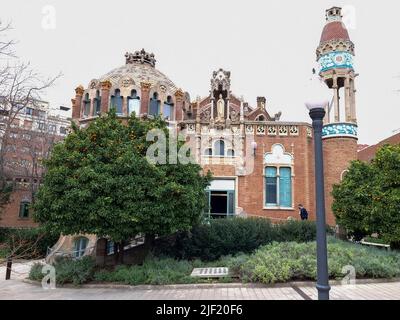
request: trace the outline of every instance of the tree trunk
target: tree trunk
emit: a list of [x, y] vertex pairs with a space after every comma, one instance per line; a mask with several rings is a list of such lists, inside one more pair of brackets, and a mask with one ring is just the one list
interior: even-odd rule
[[12, 259], [13, 258], [9, 257], [7, 259], [6, 271], [6, 275], [5, 280], [10, 280], [11, 275], [12, 263]]
[[144, 246], [144, 250], [146, 254], [145, 253], [146, 257], [148, 254], [152, 249], [154, 245], [155, 235], [153, 234], [146, 234], [145, 237]]
[[119, 244], [119, 249], [118, 264], [123, 264], [124, 262], [124, 251], [125, 241], [121, 241]]

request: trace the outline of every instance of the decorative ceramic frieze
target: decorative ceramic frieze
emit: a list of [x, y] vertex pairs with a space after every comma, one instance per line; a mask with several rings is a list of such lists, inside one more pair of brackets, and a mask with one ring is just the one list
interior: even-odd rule
[[321, 72], [326, 71], [332, 69], [341, 68], [345, 68], [352, 69], [353, 67], [353, 56], [351, 53], [342, 51], [343, 52], [339, 52], [335, 51], [322, 55], [320, 58], [318, 62], [319, 62], [321, 70], [320, 69]]
[[350, 137], [357, 138], [357, 125], [352, 123], [333, 123], [323, 126], [322, 133], [322, 137], [324, 138], [339, 137]]

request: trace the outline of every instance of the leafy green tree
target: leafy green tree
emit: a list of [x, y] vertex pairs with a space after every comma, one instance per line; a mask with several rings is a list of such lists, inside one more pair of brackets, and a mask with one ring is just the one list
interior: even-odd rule
[[391, 248], [400, 248], [400, 145], [385, 145], [379, 149], [374, 160], [370, 163], [365, 163], [358, 161], [352, 162], [348, 172], [341, 183], [334, 186], [333, 191], [334, 202], [332, 207], [338, 223], [347, 229], [349, 233], [359, 240], [365, 236], [377, 232], [382, 239], [391, 244]]
[[371, 221], [373, 189], [375, 182], [375, 177], [374, 168], [369, 164], [358, 161], [353, 161], [340, 184], [334, 185], [332, 194], [334, 198], [332, 208], [336, 218], [337, 223], [341, 226], [346, 228], [349, 235], [353, 236], [357, 242], [365, 236], [372, 233], [371, 225], [370, 221]]
[[[156, 235], [161, 236], [188, 229], [200, 220], [205, 204], [204, 190], [209, 183], [211, 174], [203, 175], [198, 164], [183, 164], [178, 161], [176, 164], [153, 164], [146, 159], [146, 152], [153, 142], [147, 141], [146, 136], [151, 129], [163, 130], [169, 142], [170, 134], [165, 122], [159, 118], [153, 119], [139, 119], [133, 115], [126, 124], [121, 123], [113, 110], [89, 124], [87, 128], [81, 129], [74, 125], [73, 131], [65, 140], [54, 147], [51, 157], [45, 163], [47, 172], [34, 204], [34, 218], [52, 232], [67, 234], [79, 234], [86, 233], [95, 234], [100, 237], [108, 237], [120, 246], [118, 252], [123, 252], [122, 248], [124, 241], [138, 234], [145, 234], [150, 241]], [[168, 143], [165, 151], [168, 156], [169, 148]], [[177, 148], [182, 146], [182, 141]]]
[[372, 216], [373, 218], [372, 223], [377, 227], [377, 231], [381, 237], [389, 243], [390, 243], [392, 248], [400, 249], [400, 145], [387, 145], [379, 149], [374, 160], [373, 159], [372, 165], [375, 169], [376, 175], [376, 182], [374, 187], [373, 206]]

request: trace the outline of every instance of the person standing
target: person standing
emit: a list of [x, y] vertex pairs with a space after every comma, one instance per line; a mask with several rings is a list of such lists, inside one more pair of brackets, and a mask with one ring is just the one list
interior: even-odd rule
[[308, 218], [308, 213], [306, 209], [304, 208], [302, 204], [299, 204], [298, 206], [299, 210], [299, 214], [301, 218], [301, 220], [307, 220]]

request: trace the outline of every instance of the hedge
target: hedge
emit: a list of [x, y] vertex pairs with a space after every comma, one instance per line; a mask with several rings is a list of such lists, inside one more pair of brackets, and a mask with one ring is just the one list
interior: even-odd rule
[[309, 221], [290, 221], [274, 225], [267, 219], [261, 218], [232, 218], [230, 219], [219, 219], [211, 220], [209, 223], [196, 226], [189, 232], [183, 232], [179, 233], [173, 238], [169, 237], [159, 241], [155, 249], [155, 255], [167, 255], [182, 259], [190, 259], [199, 258], [205, 261], [213, 261], [225, 255], [234, 255], [238, 253], [249, 253], [261, 246], [275, 241], [280, 242], [287, 241], [306, 242], [315, 240], [316, 236], [316, 226], [315, 222]]

